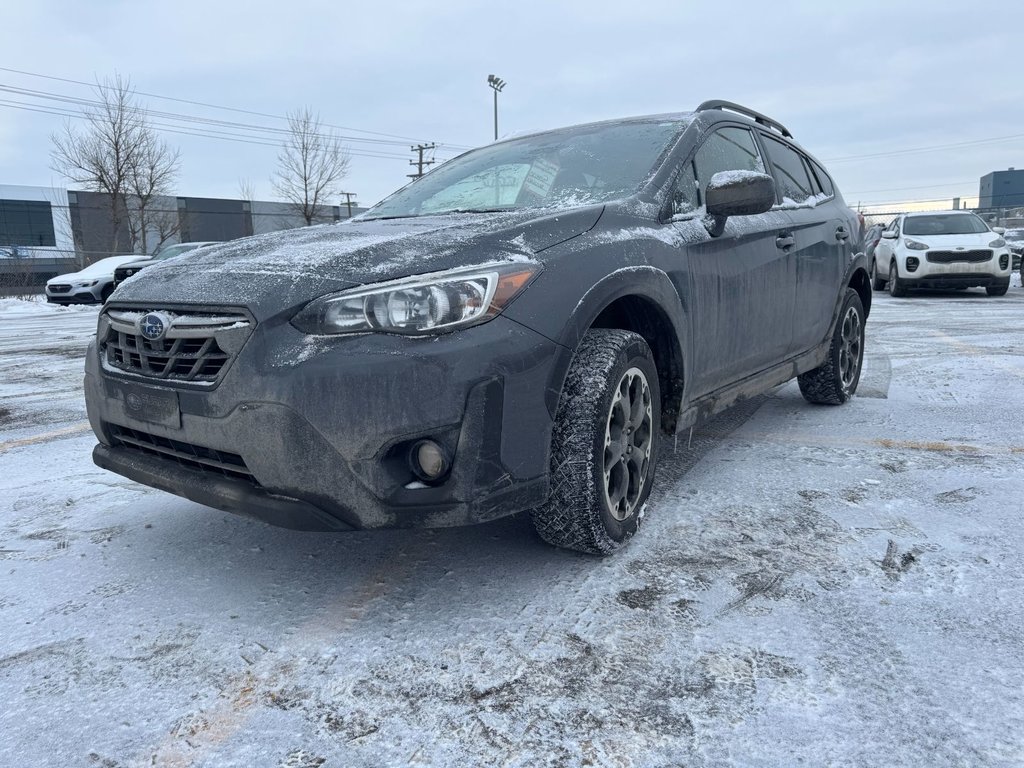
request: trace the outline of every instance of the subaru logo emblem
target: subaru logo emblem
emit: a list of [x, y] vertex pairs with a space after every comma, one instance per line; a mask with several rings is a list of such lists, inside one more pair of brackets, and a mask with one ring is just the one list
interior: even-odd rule
[[163, 315], [158, 313], [149, 313], [142, 317], [138, 325], [141, 335], [149, 341], [156, 341], [162, 338], [166, 332], [169, 322], [167, 318]]

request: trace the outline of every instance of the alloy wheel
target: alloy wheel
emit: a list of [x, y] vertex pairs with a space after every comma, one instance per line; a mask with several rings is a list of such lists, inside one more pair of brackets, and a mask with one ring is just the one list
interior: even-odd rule
[[862, 347], [862, 328], [860, 315], [854, 307], [849, 307], [842, 321], [841, 334], [841, 342], [839, 350], [839, 370], [841, 383], [844, 390], [848, 390], [856, 380], [861, 363]]
[[652, 401], [650, 385], [645, 375], [639, 368], [633, 367], [626, 371], [615, 388], [606, 423], [604, 450], [604, 497], [608, 510], [617, 521], [624, 521], [633, 514], [646, 481], [653, 443], [652, 421]]

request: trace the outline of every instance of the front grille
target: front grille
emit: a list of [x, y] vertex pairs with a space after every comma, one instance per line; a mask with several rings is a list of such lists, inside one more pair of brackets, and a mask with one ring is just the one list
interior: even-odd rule
[[108, 369], [171, 382], [207, 384], [216, 382], [250, 332], [251, 324], [246, 316], [231, 314], [182, 313], [165, 312], [159, 313], [168, 326], [164, 336], [157, 340], [149, 340], [141, 334], [138, 323], [148, 312], [111, 310], [103, 316], [108, 326], [100, 344], [102, 360]]
[[992, 258], [992, 250], [979, 249], [977, 250], [951, 251], [931, 251], [926, 254], [927, 262], [944, 264], [960, 262], [976, 263], [988, 261]]
[[112, 436], [118, 446], [175, 462], [181, 466], [200, 471], [246, 481], [255, 485], [259, 485], [246, 465], [241, 456], [234, 454], [163, 437], [137, 430], [112, 424], [107, 424]]
[[50, 291], [53, 293], [65, 293], [70, 292], [72, 286], [68, 284], [54, 284], [49, 286]]

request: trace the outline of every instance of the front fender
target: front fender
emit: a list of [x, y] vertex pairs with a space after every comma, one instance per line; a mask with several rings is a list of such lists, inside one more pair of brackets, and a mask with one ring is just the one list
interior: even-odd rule
[[687, 358], [690, 342], [684, 307], [674, 285], [665, 271], [649, 266], [632, 266], [613, 271], [589, 289], [580, 300], [555, 341], [560, 345], [555, 363], [552, 367], [546, 393], [546, 402], [549, 412], [554, 416], [564, 381], [576, 349], [583, 337], [603, 311], [617, 300], [627, 297], [637, 297], [644, 300], [661, 315], [661, 327], [672, 337], [661, 340], [671, 351], [672, 357], [679, 362], [681, 379], [686, 380], [682, 373], [682, 362]]

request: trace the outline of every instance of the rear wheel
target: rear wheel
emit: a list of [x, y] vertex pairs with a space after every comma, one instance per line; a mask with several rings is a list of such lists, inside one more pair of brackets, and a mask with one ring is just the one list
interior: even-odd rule
[[864, 310], [859, 296], [854, 289], [847, 289], [839, 321], [834, 331], [828, 357], [821, 366], [798, 377], [799, 388], [805, 399], [810, 403], [836, 405], [844, 403], [852, 397], [858, 385], [862, 366], [864, 349]]
[[550, 474], [551, 491], [547, 502], [532, 512], [533, 523], [541, 538], [553, 545], [592, 554], [609, 554], [624, 545], [637, 529], [653, 480], [656, 465], [660, 422], [660, 388], [652, 354], [644, 339], [634, 332], [612, 329], [592, 329], [586, 333], [574, 356], [561, 394], [552, 435]]
[[896, 262], [894, 259], [890, 265], [889, 271], [888, 288], [889, 294], [893, 297], [902, 297], [906, 296], [907, 291], [899, 276]]
[[1005, 283], [989, 286], [986, 287], [986, 292], [989, 296], [996, 297], [1005, 295], [1009, 287], [1009, 283], [1008, 279]]

